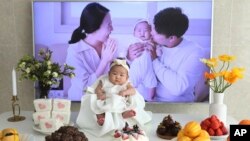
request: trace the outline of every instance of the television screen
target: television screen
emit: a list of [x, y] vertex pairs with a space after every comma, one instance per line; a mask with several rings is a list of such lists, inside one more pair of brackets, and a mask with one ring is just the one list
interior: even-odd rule
[[[191, 40], [199, 45], [205, 53], [203, 58], [209, 58], [211, 54], [212, 13], [213, 5], [212, 0], [189, 0], [181, 1], [177, 0], [165, 1], [151, 1], [105, 1], [97, 2], [110, 10], [113, 29], [110, 38], [115, 39], [118, 47], [116, 53], [117, 56], [121, 55], [126, 56], [127, 52], [132, 40], [134, 40], [134, 32], [135, 24], [141, 19], [146, 19], [151, 26], [154, 24], [154, 16], [160, 11], [166, 8], [173, 7], [177, 7], [181, 8], [182, 12], [187, 15], [189, 21], [189, 25], [187, 30], [183, 36], [184, 39]], [[53, 52], [52, 57], [52, 62], [57, 62], [62, 65], [66, 62], [67, 52], [69, 46], [68, 42], [71, 38], [73, 31], [80, 25], [80, 18], [82, 11], [90, 2], [86, 2], [52, 1], [33, 1], [32, 5], [33, 7], [33, 24], [34, 56], [38, 58], [38, 51], [42, 48], [48, 48]], [[72, 86], [71, 82], [71, 78], [65, 77], [60, 81], [60, 87], [56, 86], [50, 90], [49, 97], [69, 99], [73, 101], [81, 101], [79, 97], [69, 94], [69, 90]], [[209, 90], [204, 81], [202, 74], [192, 89], [193, 99], [191, 102], [209, 102]], [[175, 83], [170, 85], [175, 92], [175, 86], [178, 87], [178, 81], [172, 79], [167, 81]], [[156, 77], [157, 84], [153, 88], [155, 93], [157, 92], [156, 88], [161, 80]], [[152, 100], [155, 102], [177, 102], [175, 101], [166, 101], [159, 99]], [[151, 102], [145, 97], [144, 97], [146, 101]], [[86, 87], [82, 86], [84, 91]], [[164, 95], [165, 93], [160, 93], [160, 95]], [[186, 102], [182, 100], [178, 102]], [[138, 85], [136, 88], [140, 89]], [[168, 95], [167, 91], [166, 95]]]

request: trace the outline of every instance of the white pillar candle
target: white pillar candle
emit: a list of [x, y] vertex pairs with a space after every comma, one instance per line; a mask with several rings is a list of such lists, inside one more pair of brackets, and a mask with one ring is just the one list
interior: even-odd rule
[[13, 67], [12, 74], [12, 86], [13, 92], [13, 96], [16, 96], [17, 95], [17, 91], [16, 80], [16, 72], [14, 68]]

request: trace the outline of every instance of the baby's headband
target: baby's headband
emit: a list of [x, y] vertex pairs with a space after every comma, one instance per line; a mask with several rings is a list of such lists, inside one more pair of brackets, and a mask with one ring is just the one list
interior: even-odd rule
[[127, 69], [128, 72], [129, 70], [129, 66], [127, 65], [126, 60], [116, 59], [112, 61], [114, 62], [111, 63], [110, 69], [111, 68], [116, 65], [121, 65], [122, 66], [126, 69]]
[[136, 28], [137, 24], [142, 23], [140, 22], [145, 22], [149, 24], [150, 24], [148, 20], [146, 19], [140, 19], [136, 21], [134, 25], [134, 30]]

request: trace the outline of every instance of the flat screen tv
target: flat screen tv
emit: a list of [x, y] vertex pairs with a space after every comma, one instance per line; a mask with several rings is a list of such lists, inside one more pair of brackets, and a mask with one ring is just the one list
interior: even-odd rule
[[[128, 46], [127, 42], [132, 38], [134, 25], [139, 19], [147, 19], [151, 24], [153, 23], [154, 15], [161, 10], [168, 7], [180, 7], [184, 13], [189, 17], [189, 25], [188, 29], [184, 35], [184, 38], [191, 40], [199, 44], [207, 53], [206, 57], [208, 58], [211, 56], [212, 34], [213, 0], [172, 0], [160, 1], [150, 0], [148, 1], [99, 1], [99, 3], [109, 9], [110, 11], [113, 27], [111, 37], [117, 40], [119, 44], [118, 47], [118, 52], [121, 47], [123, 51]], [[51, 1], [35, 0], [32, 2], [33, 12], [33, 30], [34, 56], [37, 57], [38, 51], [41, 48], [48, 48], [53, 52], [52, 57], [52, 61], [64, 64], [67, 56], [67, 50], [69, 46], [68, 41], [70, 40], [72, 33], [79, 25], [80, 16], [83, 8], [91, 2], [69, 1]], [[49, 97], [70, 99], [68, 97], [68, 91], [71, 85], [71, 79], [64, 76], [59, 86], [51, 89], [49, 95]], [[201, 76], [200, 80], [194, 88], [195, 102], [209, 102], [209, 89], [205, 86], [203, 76]], [[80, 99], [71, 99], [72, 101], [80, 101]]]

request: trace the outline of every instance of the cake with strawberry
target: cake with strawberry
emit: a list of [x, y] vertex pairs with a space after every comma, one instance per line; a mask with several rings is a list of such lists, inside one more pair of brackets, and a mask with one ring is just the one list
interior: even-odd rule
[[121, 130], [115, 130], [114, 137], [114, 141], [149, 141], [148, 137], [147, 137], [145, 132], [142, 130], [136, 125], [135, 124], [132, 128], [130, 127], [129, 127], [128, 123], [126, 123], [124, 128]]
[[63, 123], [60, 121], [56, 119], [48, 118], [50, 119], [41, 119], [39, 123], [39, 126], [42, 131], [51, 132], [53, 132], [58, 129], [62, 126], [63, 126]]
[[71, 101], [66, 99], [54, 99], [53, 102], [53, 111], [57, 111], [66, 112], [70, 111], [71, 103]]
[[49, 111], [43, 111], [41, 112], [34, 112], [33, 115], [34, 124], [37, 125], [38, 125], [41, 119], [49, 119], [51, 116], [51, 112]]
[[36, 112], [51, 111], [52, 107], [52, 99], [36, 99], [33, 101]]
[[157, 130], [156, 132], [158, 137], [166, 139], [170, 139], [169, 140], [177, 136], [178, 133], [181, 129], [182, 128], [179, 122], [173, 120], [171, 116], [169, 115], [165, 117], [164, 117], [161, 123], [158, 125]]

